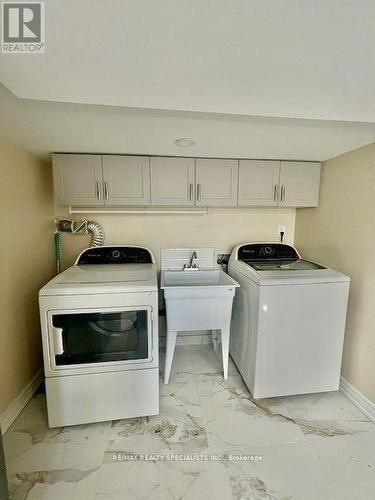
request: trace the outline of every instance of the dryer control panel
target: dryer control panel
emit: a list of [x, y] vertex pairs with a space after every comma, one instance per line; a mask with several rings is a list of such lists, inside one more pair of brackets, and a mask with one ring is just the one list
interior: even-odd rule
[[285, 244], [279, 243], [259, 243], [255, 244], [250, 244], [244, 245], [238, 249], [238, 260], [245, 261], [253, 261], [276, 260], [288, 260], [299, 259], [299, 256], [296, 251], [293, 247]]
[[89, 248], [80, 255], [76, 263], [77, 265], [86, 264], [129, 264], [133, 263], [138, 264], [143, 263], [153, 263], [153, 258], [151, 253], [148, 249], [140, 247], [124, 246], [103, 246], [101, 247]]

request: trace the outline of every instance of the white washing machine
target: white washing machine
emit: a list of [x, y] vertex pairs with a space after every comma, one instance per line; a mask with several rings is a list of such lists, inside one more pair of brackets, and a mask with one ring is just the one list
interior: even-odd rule
[[158, 414], [159, 407], [158, 332], [158, 290], [155, 260], [150, 250], [142, 247], [124, 246], [103, 246], [82, 251], [74, 265], [54, 278], [39, 291], [39, 299], [49, 427], [62, 426]]
[[237, 246], [233, 251], [229, 260], [228, 272], [240, 285], [234, 300], [233, 307], [230, 344], [230, 354], [254, 398], [261, 398], [338, 390], [339, 385], [350, 278], [345, 275], [315, 263], [303, 260], [294, 247], [285, 244], [269, 243], [249, 243]]

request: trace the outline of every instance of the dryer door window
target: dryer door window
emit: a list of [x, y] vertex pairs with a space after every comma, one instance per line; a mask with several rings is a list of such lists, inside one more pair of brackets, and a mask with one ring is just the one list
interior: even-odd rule
[[58, 366], [106, 363], [111, 362], [145, 360], [149, 357], [150, 345], [150, 326], [149, 311], [141, 309], [116, 312], [91, 312], [55, 314], [51, 315], [51, 332], [50, 336], [55, 363]]

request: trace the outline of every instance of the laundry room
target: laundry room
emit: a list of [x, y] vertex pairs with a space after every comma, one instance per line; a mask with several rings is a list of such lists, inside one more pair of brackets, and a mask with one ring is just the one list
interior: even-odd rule
[[375, 75], [372, 53], [375, 37], [367, 22], [375, 11], [368, 1], [348, 2], [343, 10], [335, 2], [241, 2], [106, 2], [40, 1], [2, 2], [0, 70], [0, 230], [1, 343], [0, 356], [0, 500], [218, 499], [369, 500], [375, 490], [375, 319], [374, 315], [375, 285], [375, 110], [372, 97]]

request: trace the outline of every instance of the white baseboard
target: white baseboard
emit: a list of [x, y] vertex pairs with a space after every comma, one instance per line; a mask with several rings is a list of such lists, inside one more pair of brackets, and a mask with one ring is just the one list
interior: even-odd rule
[[345, 378], [341, 377], [340, 382], [340, 390], [359, 410], [371, 420], [375, 423], [375, 405], [359, 391], [346, 380]]
[[0, 422], [1, 430], [2, 434], [6, 434], [5, 433], [13, 423], [24, 408], [31, 399], [39, 386], [43, 380], [43, 373], [40, 369], [33, 378], [25, 387], [21, 392], [11, 403], [0, 416]]

